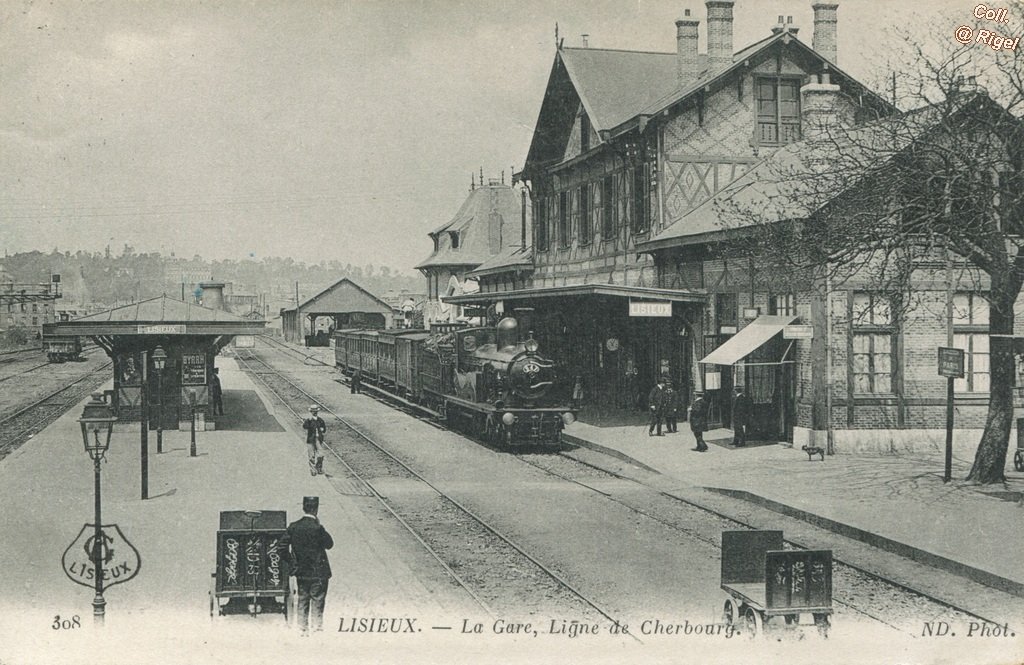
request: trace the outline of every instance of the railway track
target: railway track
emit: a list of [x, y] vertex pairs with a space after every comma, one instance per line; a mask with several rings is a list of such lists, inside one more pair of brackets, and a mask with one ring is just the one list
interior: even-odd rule
[[[756, 527], [737, 519], [688, 502], [681, 498], [653, 488], [636, 479], [593, 466], [577, 459], [564, 451], [555, 454], [514, 454], [516, 459], [550, 476], [579, 485], [623, 507], [644, 519], [649, 519], [703, 543], [717, 553], [720, 549], [721, 532], [725, 530], [752, 529]], [[997, 624], [1001, 622], [980, 615], [930, 594], [837, 559], [834, 568], [835, 589], [843, 589], [833, 596], [839, 620], [844, 613], [879, 622], [905, 634], [917, 637], [920, 633], [920, 617], [942, 616], [953, 621], [977, 620]], [[627, 498], [628, 493], [617, 496], [600, 488], [601, 481], [611, 480], [630, 482], [650, 491], [655, 496], [643, 505]], [[440, 426], [436, 421], [411, 409], [403, 409], [436, 427]], [[304, 356], [298, 352], [287, 354], [292, 349], [279, 342], [271, 347], [289, 355]], [[801, 548], [794, 543], [786, 542], [787, 548]]]
[[112, 366], [112, 362], [107, 362], [12, 413], [0, 419], [0, 461], [37, 433], [48, 426], [108, 379], [109, 375], [106, 371]]
[[[356, 426], [330, 409], [321, 409], [344, 427], [344, 435], [332, 438], [327, 448], [348, 473], [360, 483], [399, 521], [461, 587], [492, 617], [535, 615], [577, 617], [582, 620], [615, 619], [611, 614], [564, 579], [487, 521], [419, 474]], [[245, 370], [253, 375], [277, 397], [297, 419], [302, 420], [299, 409], [311, 402], [322, 402], [254, 354], [238, 358]]]
[[[25, 375], [37, 370], [53, 365], [53, 363], [46, 361], [7, 375], [0, 376], [0, 383], [2, 383]], [[100, 350], [97, 346], [83, 347], [83, 355], [87, 356]], [[35, 351], [39, 351], [37, 348]]]

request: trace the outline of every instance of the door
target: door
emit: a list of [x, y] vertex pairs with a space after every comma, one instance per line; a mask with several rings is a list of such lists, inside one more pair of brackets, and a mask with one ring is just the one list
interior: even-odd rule
[[157, 423], [162, 421], [162, 430], [178, 429], [180, 401], [180, 387], [178, 378], [181, 374], [180, 361], [172, 358], [168, 358], [161, 377], [159, 372], [150, 364], [147, 380], [149, 403], [149, 428], [153, 430], [157, 429]]

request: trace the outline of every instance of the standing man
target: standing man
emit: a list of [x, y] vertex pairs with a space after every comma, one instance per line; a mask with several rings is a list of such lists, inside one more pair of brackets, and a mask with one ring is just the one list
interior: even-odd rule
[[211, 384], [211, 393], [213, 409], [213, 415], [224, 415], [224, 411], [222, 397], [222, 388], [218, 368], [214, 368]]
[[350, 383], [350, 394], [359, 394], [361, 391], [361, 381], [362, 377], [361, 370], [357, 368], [354, 372], [351, 378]]
[[704, 452], [709, 449], [703, 439], [703, 434], [707, 429], [708, 405], [703, 396], [703, 392], [694, 392], [695, 399], [690, 406], [688, 418], [691, 430], [695, 437], [697, 445], [693, 450], [700, 452]]
[[298, 622], [302, 636], [308, 636], [310, 621], [314, 632], [322, 631], [322, 619], [329, 580], [332, 574], [326, 551], [333, 547], [333, 539], [317, 518], [319, 497], [303, 497], [303, 517], [288, 526], [284, 541], [289, 549], [290, 575], [296, 578], [298, 594], [297, 603]]
[[671, 380], [665, 379], [665, 417], [666, 429], [668, 433], [675, 433], [678, 431], [677, 426], [678, 417], [677, 412], [679, 404], [679, 393], [675, 391]]
[[317, 405], [310, 405], [309, 410], [310, 416], [303, 421], [303, 427], [306, 431], [307, 454], [311, 475], [323, 474], [323, 455], [319, 453], [323, 445], [326, 428], [325, 421], [318, 414], [318, 409]]
[[745, 445], [753, 407], [752, 401], [745, 393], [742, 387], [737, 387], [735, 391], [735, 396], [733, 404], [732, 417], [734, 432], [734, 438], [733, 445], [736, 447], [741, 447]]
[[[650, 391], [648, 397], [648, 401], [650, 413], [649, 436], [662, 436], [662, 423], [665, 411], [666, 397], [664, 378], [660, 378], [657, 383]], [[655, 435], [655, 427], [658, 431]]]

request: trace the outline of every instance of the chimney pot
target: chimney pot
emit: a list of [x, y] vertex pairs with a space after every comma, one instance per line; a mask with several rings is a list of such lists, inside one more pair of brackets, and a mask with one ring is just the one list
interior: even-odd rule
[[814, 13], [814, 27], [812, 39], [812, 48], [829, 62], [837, 63], [837, 3], [825, 3], [817, 2], [811, 5]]
[[732, 64], [733, 54], [733, 0], [706, 0], [707, 19], [708, 25], [708, 67], [710, 71], [720, 70]]

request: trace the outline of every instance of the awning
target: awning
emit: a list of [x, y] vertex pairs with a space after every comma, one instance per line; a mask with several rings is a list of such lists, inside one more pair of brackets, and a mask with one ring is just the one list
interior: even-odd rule
[[699, 363], [732, 366], [766, 343], [786, 326], [796, 320], [797, 316], [779, 316], [765, 315], [759, 317], [744, 328], [700, 361]]
[[582, 284], [556, 287], [531, 288], [508, 291], [495, 291], [444, 297], [444, 302], [461, 305], [484, 305], [499, 301], [526, 300], [542, 298], [553, 298], [587, 296], [605, 296], [680, 302], [704, 303], [708, 300], [705, 293], [681, 289], [672, 289], [605, 284]]

